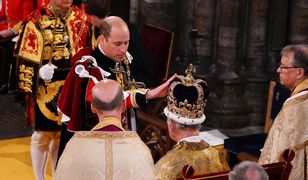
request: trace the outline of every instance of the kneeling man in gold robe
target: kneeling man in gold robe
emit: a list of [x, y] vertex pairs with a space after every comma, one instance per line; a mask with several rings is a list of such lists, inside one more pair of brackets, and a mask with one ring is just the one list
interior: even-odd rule
[[155, 172], [159, 180], [160, 179], [176, 179], [181, 177], [182, 168], [186, 165], [191, 165], [195, 170], [195, 174], [203, 174], [229, 170], [228, 164], [219, 151], [212, 147], [199, 136], [199, 129], [201, 128], [201, 124], [205, 119], [204, 110], [208, 93], [207, 83], [199, 78], [195, 80], [192, 74], [195, 70], [191, 64], [186, 71], [186, 77], [180, 75], [179, 77], [181, 81], [174, 81], [170, 86], [169, 93], [167, 98], [168, 104], [164, 111], [167, 118], [168, 129], [170, 137], [178, 143], [164, 156], [155, 164]]

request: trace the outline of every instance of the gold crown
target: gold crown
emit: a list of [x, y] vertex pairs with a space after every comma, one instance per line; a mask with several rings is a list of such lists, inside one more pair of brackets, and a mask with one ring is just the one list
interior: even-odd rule
[[179, 81], [175, 81], [171, 83], [168, 94], [167, 99], [167, 106], [164, 110], [165, 115], [169, 118], [179, 123], [188, 125], [201, 124], [205, 119], [204, 110], [206, 103], [206, 99], [209, 93], [209, 90], [207, 84], [204, 80], [198, 79], [194, 79], [193, 74], [197, 71], [191, 63], [185, 72], [187, 76], [179, 75]]

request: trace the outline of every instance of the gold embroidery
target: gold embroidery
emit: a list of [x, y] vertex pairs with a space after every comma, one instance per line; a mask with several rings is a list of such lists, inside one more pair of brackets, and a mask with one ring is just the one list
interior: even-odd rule
[[131, 101], [133, 107], [135, 108], [139, 108], [139, 106], [136, 100], [136, 94], [139, 93], [145, 95], [147, 93], [148, 89], [141, 88], [137, 88], [137, 89], [128, 90], [128, 91], [130, 95], [129, 97]]
[[124, 80], [123, 78], [123, 74], [124, 74], [126, 73], [120, 63], [121, 62], [117, 63], [116, 63], [115, 67], [114, 72], [116, 75], [116, 80], [121, 86], [123, 89], [125, 86]]
[[135, 137], [139, 137], [139, 136], [136, 132], [132, 131], [107, 131], [109, 132], [101, 131], [78, 131], [77, 133], [76, 131], [73, 137], [74, 138], [103, 138], [101, 139], [110, 138], [121, 138]]
[[295, 95], [303, 90], [308, 88], [308, 79], [306, 79], [303, 81], [298, 85], [296, 87], [292, 93], [291, 96]]
[[177, 179], [181, 177], [182, 168], [188, 164], [195, 168], [195, 174], [199, 174], [212, 173], [222, 171], [229, 170], [228, 164], [225, 159], [221, 156], [217, 150], [211, 147], [203, 141], [199, 142], [187, 142], [185, 141], [177, 145], [158, 161], [155, 165], [155, 169], [158, 179]]
[[56, 45], [64, 42], [64, 39], [62, 34], [55, 34], [55, 38], [54, 43]]
[[38, 105], [41, 112], [49, 119], [53, 121], [57, 121], [59, 125], [61, 122], [61, 115], [58, 115], [53, 112], [52, 112], [46, 107], [46, 103], [48, 103], [52, 101], [56, 96], [59, 92], [64, 83], [64, 80], [60, 80], [62, 81], [57, 81], [50, 83], [46, 84], [46, 89], [43, 85], [39, 85], [38, 88], [38, 95], [36, 99]]
[[133, 93], [130, 95], [130, 99], [133, 107], [138, 108], [139, 108], [139, 107], [136, 101], [136, 93]]
[[[41, 23], [40, 21], [41, 27], [42, 29], [46, 29], [48, 27], [52, 26], [53, 23], [54, 22], [50, 20], [48, 16], [43, 16]], [[51, 35], [52, 35], [51, 29], [50, 32], [45, 32], [47, 33]]]
[[66, 31], [65, 26], [61, 21], [62, 20], [58, 20], [59, 17], [55, 16], [56, 17], [49, 17], [49, 19], [45, 18], [46, 22], [42, 25], [42, 30], [45, 36], [44, 38], [45, 42], [44, 43], [44, 47], [43, 59], [52, 62], [52, 60], [62, 60], [64, 56], [64, 59], [69, 59], [69, 57], [67, 57], [67, 53], [64, 53], [65, 49], [68, 45], [68, 41], [64, 38], [68, 35]]
[[43, 59], [45, 59], [45, 57], [51, 57], [52, 55], [52, 50], [50, 46], [45, 46], [43, 53]]
[[184, 141], [180, 141], [179, 144], [175, 145], [174, 148], [180, 147], [181, 148], [185, 148], [186, 150], [197, 151], [203, 150], [207, 148], [209, 148], [209, 144], [203, 140], [199, 141], [201, 142], [192, 142]]
[[53, 60], [61, 60], [62, 58], [62, 53], [63, 55], [62, 51], [55, 51], [53, 54]]
[[[46, 39], [45, 40], [49, 43], [45, 43], [45, 49], [48, 45], [52, 51], [50, 55], [50, 53], [46, 53], [44, 57], [45, 61], [47, 58], [50, 62], [53, 60], [60, 60], [64, 59], [68, 60], [69, 59], [71, 54], [73, 55], [79, 50], [80, 50], [79, 44], [81, 39], [82, 34], [85, 30], [86, 26], [85, 20], [86, 18], [84, 14], [83, 15], [84, 18], [81, 20], [75, 20], [73, 21], [74, 25], [72, 27], [70, 23], [70, 22], [75, 16], [74, 14], [70, 16], [69, 15], [74, 12], [70, 9], [68, 13], [64, 15], [60, 15], [58, 11], [51, 5], [49, 5], [49, 8], [54, 12], [55, 16], [53, 20], [46, 20], [49, 21], [45, 23], [43, 27], [44, 27], [44, 33], [48, 35]], [[68, 35], [67, 31], [65, 27], [66, 26], [70, 30], [74, 28], [74, 30], [79, 31], [77, 35], [73, 36], [74, 34], [72, 33]], [[61, 18], [61, 17], [68, 23], [64, 24], [57, 18]], [[80, 27], [77, 30], [76, 27]]]
[[131, 74], [129, 65], [129, 61], [125, 55], [125, 59], [123, 61], [125, 68], [122, 66], [121, 62], [117, 63], [116, 64], [114, 69], [110, 68], [110, 69], [116, 76], [116, 80], [121, 86], [124, 90], [132, 90], [140, 88], [145, 88], [145, 84], [141, 82], [135, 82], [135, 80], [131, 78]]
[[[70, 47], [71, 47], [69, 51], [70, 51], [72, 55], [73, 55], [81, 49], [80, 42], [81, 39], [82, 41], [82, 33], [86, 31], [86, 28], [88, 28], [86, 25], [86, 21], [87, 17], [85, 13], [83, 13], [82, 16], [81, 20], [76, 20], [74, 19], [75, 15], [74, 13], [72, 16], [69, 16], [67, 22], [71, 22], [71, 20], [74, 24], [75, 25], [71, 26], [71, 23], [67, 23], [67, 28], [72, 30], [73, 28], [76, 32], [78, 29], [78, 31], [77, 35], [73, 33], [69, 34], [69, 36], [67, 36], [67, 39], [70, 39]], [[73, 36], [74, 35], [76, 36]]]
[[295, 146], [290, 147], [291, 150], [298, 151], [303, 149], [307, 147], [308, 145], [308, 140], [304, 141], [303, 143], [295, 145]]
[[289, 106], [293, 106], [298, 104], [304, 101], [308, 100], [308, 93], [306, 94], [305, 94], [295, 98], [289, 100], [284, 103], [283, 106], [287, 107]]
[[25, 90], [25, 92], [29, 92], [32, 93], [32, 91], [31, 87], [33, 83], [34, 69], [33, 67], [27, 67], [24, 65], [20, 65], [19, 68], [19, 73], [20, 71], [19, 78], [19, 88]]
[[65, 59], [69, 59], [70, 55], [70, 53], [67, 47], [66, 46], [63, 50], [63, 56]]
[[106, 140], [105, 152], [106, 156], [105, 154], [106, 160], [105, 159], [106, 168], [105, 166], [106, 170], [106, 180], [112, 180], [113, 178], [113, 154], [112, 143], [112, 139], [108, 138]]
[[40, 45], [41, 43], [42, 45], [44, 40], [42, 34], [39, 30], [37, 30], [35, 25], [33, 22], [29, 21], [30, 22], [26, 24], [25, 28], [25, 32], [23, 33], [23, 37], [20, 37], [21, 41], [20, 48], [17, 55], [23, 58], [39, 64], [40, 62], [41, 64], [41, 59], [43, 51], [43, 46]]
[[107, 117], [101, 120], [99, 120], [99, 122], [93, 129], [92, 127], [92, 131], [95, 130], [103, 128], [110, 125], [113, 125], [124, 131], [124, 128], [122, 127], [121, 120], [118, 119], [114, 117]]

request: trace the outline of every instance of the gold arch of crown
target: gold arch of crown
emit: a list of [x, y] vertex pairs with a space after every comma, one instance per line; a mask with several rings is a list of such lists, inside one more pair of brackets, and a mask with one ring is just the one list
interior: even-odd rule
[[[200, 79], [195, 80], [192, 74], [196, 71], [192, 64], [191, 63], [187, 69], [185, 70], [186, 76], [179, 76], [180, 81], [176, 81], [171, 84], [170, 89], [169, 96], [168, 94], [167, 99], [168, 107], [169, 111], [182, 117], [193, 118], [198, 118], [202, 116], [204, 112], [204, 109], [206, 104], [206, 100], [204, 100], [204, 92], [203, 87], [199, 84], [203, 83], [208, 84], [206, 82]], [[196, 88], [198, 95], [197, 101], [192, 104], [188, 103], [187, 99], [186, 99], [182, 102], [178, 102], [176, 98], [173, 93], [175, 88], [179, 85], [183, 85], [188, 87], [190, 86]]]

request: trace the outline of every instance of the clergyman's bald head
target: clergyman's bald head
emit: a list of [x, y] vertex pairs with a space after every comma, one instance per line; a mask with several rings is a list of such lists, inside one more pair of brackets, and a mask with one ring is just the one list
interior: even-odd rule
[[106, 79], [98, 82], [92, 89], [92, 103], [95, 108], [99, 110], [106, 111], [114, 110], [121, 107], [123, 100], [123, 92], [121, 87], [120, 84], [113, 80]]

